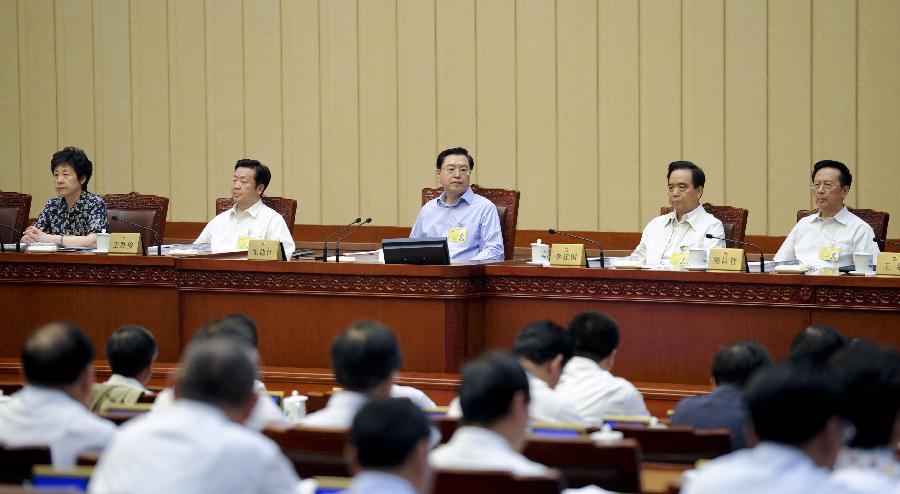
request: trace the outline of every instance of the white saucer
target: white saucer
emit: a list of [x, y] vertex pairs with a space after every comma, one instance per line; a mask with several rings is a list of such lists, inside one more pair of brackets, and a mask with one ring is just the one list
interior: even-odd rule
[[851, 275], [860, 276], [873, 275], [876, 273], [873, 271], [864, 271], [866, 272], [860, 271], [855, 271], [855, 270], [847, 273], [847, 274]]
[[542, 266], [546, 261], [527, 261], [526, 264], [533, 265], [540, 265]]
[[98, 249], [95, 249], [90, 252], [97, 254], [108, 254], [109, 252], [108, 250], [104, 250], [102, 251]]

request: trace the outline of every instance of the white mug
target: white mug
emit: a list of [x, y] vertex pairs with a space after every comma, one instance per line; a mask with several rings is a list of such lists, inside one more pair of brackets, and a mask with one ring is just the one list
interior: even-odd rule
[[101, 253], [107, 253], [109, 250], [110, 238], [111, 234], [103, 232], [105, 233], [96, 233], [97, 245], [96, 252]]
[[855, 271], [864, 273], [867, 272], [871, 272], [871, 267], [873, 263], [873, 254], [866, 252], [855, 252], [853, 255], [854, 267]]
[[692, 268], [698, 268], [706, 266], [706, 250], [701, 248], [690, 248], [688, 255], [688, 266]]
[[299, 395], [298, 391], [294, 390], [290, 396], [283, 399], [284, 416], [292, 423], [297, 423], [306, 416], [306, 402], [309, 398], [303, 395]]
[[550, 251], [550, 245], [541, 243], [539, 239], [538, 242], [530, 244], [532, 248], [532, 263], [543, 263], [549, 261]]

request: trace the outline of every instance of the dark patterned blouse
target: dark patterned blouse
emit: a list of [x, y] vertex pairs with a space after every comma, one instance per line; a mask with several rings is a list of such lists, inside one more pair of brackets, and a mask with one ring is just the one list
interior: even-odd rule
[[83, 190], [72, 211], [68, 211], [65, 198], [60, 196], [49, 200], [40, 213], [34, 225], [45, 233], [56, 235], [66, 234], [64, 235], [84, 236], [104, 230], [108, 230], [107, 208], [101, 197], [95, 194]]

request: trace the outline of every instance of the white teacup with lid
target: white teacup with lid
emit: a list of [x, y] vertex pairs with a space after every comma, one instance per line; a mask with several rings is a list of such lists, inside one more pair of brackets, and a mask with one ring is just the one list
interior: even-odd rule
[[291, 423], [297, 423], [306, 416], [306, 402], [309, 397], [299, 394], [298, 390], [294, 390], [289, 397], [284, 398], [283, 403], [284, 415]]
[[104, 228], [101, 232], [96, 234], [97, 240], [97, 246], [95, 252], [100, 253], [109, 253], [110, 235]]
[[542, 239], [538, 239], [535, 243], [530, 244], [532, 249], [532, 256], [531, 263], [538, 264], [544, 264], [545, 262], [549, 262], [550, 252], [550, 245], [542, 243]]

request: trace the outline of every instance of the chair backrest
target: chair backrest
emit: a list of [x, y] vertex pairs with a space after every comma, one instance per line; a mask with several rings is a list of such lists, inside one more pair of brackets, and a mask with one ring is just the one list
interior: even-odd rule
[[[504, 259], [509, 260], [513, 259], [519, 203], [520, 199], [520, 191], [512, 189], [486, 188], [472, 183], [471, 187], [473, 192], [486, 198], [495, 204], [500, 221], [504, 247]], [[422, 188], [422, 205], [438, 197], [443, 193], [443, 188]]]
[[306, 410], [308, 414], [318, 411], [326, 407], [328, 401], [333, 393], [332, 391], [311, 391], [307, 393]]
[[435, 417], [430, 417], [430, 419], [441, 435], [441, 443], [447, 443], [458, 428], [460, 424], [460, 420], [458, 418], [445, 416], [439, 416]]
[[[32, 195], [13, 192], [0, 192], [0, 223], [13, 227], [20, 233], [26, 228], [31, 206]], [[4, 243], [14, 243], [16, 239], [16, 235], [12, 232], [5, 229], [0, 229], [0, 240]]]
[[50, 450], [48, 446], [36, 446], [8, 447], [0, 444], [0, 484], [21, 484], [23, 481], [32, 479], [32, 472], [34, 465], [48, 464], [52, 463], [51, 454]]
[[477, 494], [511, 493], [524, 494], [558, 494], [564, 486], [564, 482], [558, 472], [553, 472], [545, 476], [517, 477], [512, 475], [508, 472], [496, 471], [483, 471], [436, 469], [434, 483], [433, 494], [456, 494], [460, 493]]
[[597, 443], [586, 436], [570, 437], [550, 437], [530, 436], [523, 451], [524, 455], [534, 461], [561, 470], [571, 487], [579, 487], [594, 484], [609, 490], [620, 492], [641, 492], [640, 473], [641, 451], [637, 442], [629, 439], [608, 443]]
[[266, 429], [263, 433], [277, 443], [287, 457], [291, 460], [298, 475], [303, 478], [315, 476], [352, 476], [344, 463], [343, 452], [347, 434], [347, 430], [306, 427], [298, 426], [288, 429]]
[[116, 216], [155, 230], [159, 232], [160, 240], [164, 239], [169, 199], [161, 196], [140, 194], [136, 192], [132, 192], [125, 194], [108, 194], [102, 197], [107, 208], [107, 214], [110, 219], [109, 223], [110, 233], [140, 233], [143, 245], [147, 246], [156, 245], [156, 240], [151, 233], [122, 222], [114, 221], [110, 218]]
[[[889, 212], [878, 211], [871, 209], [852, 209], [848, 207], [849, 211], [857, 216], [871, 226], [876, 236], [883, 239], [887, 237], [889, 218]], [[798, 223], [804, 217], [817, 213], [818, 209], [813, 210], [799, 210], [797, 213], [797, 219]], [[877, 242], [878, 246], [881, 251], [885, 250], [884, 242]]]
[[630, 426], [618, 426], [614, 429], [621, 431], [625, 437], [636, 440], [640, 445], [645, 461], [670, 463], [685, 463], [692, 464], [701, 459], [708, 459], [732, 452], [730, 432], [726, 429], [697, 430], [689, 426], [671, 426], [665, 429]]
[[[745, 235], [748, 216], [748, 210], [731, 206], [716, 206], [709, 203], [703, 203], [705, 211], [717, 218], [723, 223], [725, 234], [725, 238], [742, 242], [745, 240]], [[661, 207], [660, 214], [664, 215], [672, 212], [673, 207]]]
[[[281, 197], [276, 197], [262, 196], [263, 203], [277, 212], [284, 218], [291, 233], [293, 234], [295, 218], [297, 209], [297, 201], [293, 199]], [[230, 198], [216, 198], [216, 215], [221, 214], [234, 206], [234, 201]]]

